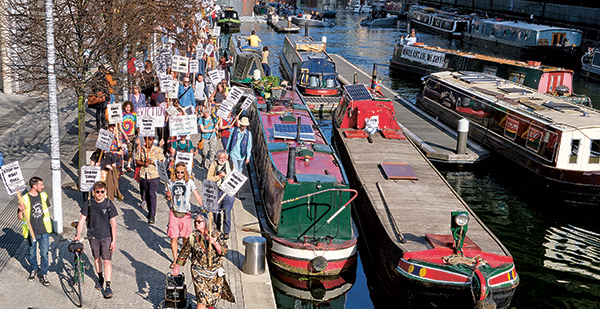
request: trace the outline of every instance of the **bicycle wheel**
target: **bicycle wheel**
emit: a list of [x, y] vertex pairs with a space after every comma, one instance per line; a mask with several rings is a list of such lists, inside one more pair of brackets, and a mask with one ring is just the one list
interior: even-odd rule
[[83, 307], [83, 297], [82, 293], [83, 283], [83, 274], [84, 276], [82, 262], [80, 258], [76, 258], [75, 271], [75, 275], [77, 283], [78, 289], [79, 305], [80, 303], [79, 307]]

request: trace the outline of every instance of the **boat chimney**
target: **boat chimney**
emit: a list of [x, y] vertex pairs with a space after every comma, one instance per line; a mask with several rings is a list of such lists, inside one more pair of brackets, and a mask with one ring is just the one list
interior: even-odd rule
[[288, 16], [287, 20], [288, 22], [288, 26], [286, 27], [291, 28], [291, 24], [292, 18], [291, 16]]
[[272, 101], [268, 100], [266, 102], [266, 112], [268, 115], [271, 111], [271, 102]]
[[309, 36], [309, 30], [308, 30], [309, 28], [308, 23], [305, 23], [305, 36]]
[[292, 86], [291, 91], [294, 92], [296, 91], [297, 78], [298, 72], [298, 63], [294, 62], [292, 65]]
[[469, 125], [469, 121], [463, 118], [458, 121], [458, 126], [457, 151], [456, 149], [457, 154], [462, 155], [466, 153], [466, 148], [468, 137]]
[[297, 131], [296, 142], [299, 144], [301, 141], [301, 118], [299, 115], [297, 118]]
[[324, 51], [326, 50], [327, 42], [327, 38], [326, 36], [322, 36], [322, 42], [324, 46], [323, 52]]
[[286, 178], [291, 181], [295, 178], [295, 171], [296, 151], [296, 147], [294, 146], [290, 146], [288, 150], [288, 161]]
[[354, 73], [353, 84], [357, 84], [359, 83], [357, 74], [356, 72]]
[[375, 62], [373, 65], [372, 79], [371, 82], [371, 90], [374, 91], [375, 91], [376, 86], [377, 74], [377, 65]]

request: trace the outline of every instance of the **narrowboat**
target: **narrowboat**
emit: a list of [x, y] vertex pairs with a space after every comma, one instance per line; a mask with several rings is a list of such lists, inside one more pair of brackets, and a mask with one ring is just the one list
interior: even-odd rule
[[404, 45], [400, 43], [396, 43], [393, 56], [390, 62], [390, 72], [394, 74], [402, 74], [402, 76], [412, 76], [420, 78], [435, 72], [448, 71], [474, 71], [500, 77], [525, 86], [536, 89], [540, 92], [556, 96], [571, 102], [591, 106], [591, 100], [588, 96], [573, 94], [573, 71], [569, 69], [547, 66], [535, 61], [525, 62], [466, 52], [424, 45], [419, 43], [412, 45]]
[[238, 11], [235, 11], [233, 7], [223, 7], [221, 12], [217, 18], [217, 24], [221, 29], [222, 32], [225, 33], [239, 32], [241, 23], [239, 19]]
[[424, 155], [403, 133], [397, 120], [393, 102], [362, 84], [345, 85], [341, 101], [333, 116], [333, 135], [334, 143], [343, 162], [352, 185], [359, 193], [353, 209], [353, 215], [366, 250], [360, 251], [362, 263], [369, 262], [387, 296], [397, 302], [395, 307], [420, 308], [484, 308], [508, 308], [520, 279], [511, 254], [452, 188]]
[[382, 10], [387, 13], [394, 14], [392, 15], [397, 15], [399, 19], [406, 20], [408, 9], [406, 8], [410, 7], [407, 4], [399, 2], [388, 2], [383, 5], [383, 6]]
[[518, 60], [527, 61], [531, 60], [557, 66], [571, 66], [581, 57], [580, 48], [582, 37], [582, 31], [576, 29], [550, 26], [516, 21], [504, 21], [492, 19], [474, 20], [469, 31], [465, 33], [463, 42], [471, 45], [478, 46], [488, 53], [506, 55]]
[[394, 15], [393, 16], [380, 18], [374, 18], [370, 16], [361, 20], [360, 24], [361, 26], [380, 27], [393, 27], [397, 25], [398, 20], [398, 16]]
[[538, 92], [534, 89], [493, 76], [467, 71], [463, 72], [443, 72], [431, 74], [424, 83], [423, 89], [417, 99], [417, 105], [451, 126], [456, 128], [458, 119], [466, 118], [471, 123], [469, 137], [497, 152], [525, 168], [543, 180], [540, 184], [550, 189], [559, 198], [571, 204], [596, 205], [600, 202], [600, 111]]
[[331, 276], [336, 275], [356, 262], [357, 232], [351, 217], [351, 202], [356, 198], [357, 192], [350, 188], [343, 168], [336, 154], [317, 124], [309, 109], [300, 99], [298, 93], [284, 90], [279, 99], [269, 98], [268, 102], [262, 97], [258, 98], [258, 104], [248, 109], [253, 140], [252, 160], [254, 167], [254, 184], [259, 220], [267, 240], [267, 258], [271, 264], [286, 271], [305, 276]]
[[[335, 96], [339, 94], [340, 84], [334, 60], [326, 53], [326, 43], [314, 41], [312, 37], [308, 36], [286, 36], [284, 40], [283, 48], [279, 56], [279, 67], [283, 78], [291, 82], [295, 80], [299, 91], [304, 95], [315, 96]], [[294, 77], [294, 65], [298, 66]], [[327, 40], [324, 36], [322, 40]]]
[[264, 73], [262, 65], [262, 47], [253, 47], [248, 45], [247, 36], [237, 35], [231, 35], [227, 47], [227, 52], [233, 59], [233, 64], [231, 68], [231, 81], [238, 84], [249, 85], [252, 81], [253, 75], [255, 70], [259, 70], [262, 77]]
[[412, 10], [407, 17], [410, 23], [410, 27], [411, 27], [435, 34], [444, 36], [450, 39], [463, 39], [463, 33], [468, 30], [470, 22], [468, 17], [427, 7]]
[[600, 49], [596, 48], [592, 48], [588, 50], [581, 60], [582, 65], [581, 69], [582, 71], [582, 75], [587, 77], [593, 80], [600, 81]]

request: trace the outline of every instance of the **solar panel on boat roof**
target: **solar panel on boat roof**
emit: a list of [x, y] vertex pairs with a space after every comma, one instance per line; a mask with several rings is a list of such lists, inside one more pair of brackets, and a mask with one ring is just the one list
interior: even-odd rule
[[346, 91], [349, 95], [353, 101], [369, 100], [373, 99], [370, 93], [364, 84], [352, 84], [350, 85], [345, 85], [344, 87]]
[[[275, 138], [286, 139], [296, 139], [297, 135], [297, 124], [273, 124], [274, 136]], [[301, 131], [300, 138], [301, 136], [301, 140], [310, 141], [315, 141], [314, 132], [311, 125], [301, 125], [300, 131]]]

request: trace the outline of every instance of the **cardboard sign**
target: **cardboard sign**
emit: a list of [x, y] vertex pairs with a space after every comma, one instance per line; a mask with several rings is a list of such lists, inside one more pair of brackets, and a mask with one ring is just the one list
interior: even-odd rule
[[210, 55], [214, 50], [214, 46], [211, 44], [207, 44], [205, 48], [204, 52], [207, 56], [211, 56]]
[[234, 196], [239, 190], [246, 181], [247, 177], [242, 174], [242, 172], [235, 169], [233, 169], [225, 178], [219, 188], [230, 196]]
[[256, 100], [254, 96], [250, 95], [248, 95], [241, 106], [241, 109], [245, 111], [253, 104], [255, 100]]
[[186, 165], [186, 169], [190, 172], [192, 171], [193, 157], [193, 153], [179, 151], [176, 153], [176, 157], [175, 164], [176, 164], [180, 162], [184, 162]]
[[225, 71], [223, 70], [218, 70], [219, 72], [219, 81], [221, 81], [225, 79]]
[[227, 100], [227, 99], [223, 101], [219, 107], [219, 108], [216, 113], [217, 116], [223, 119], [227, 119], [229, 116], [232, 110], [235, 105], [232, 100]]
[[204, 179], [202, 185], [202, 208], [209, 212], [213, 212], [214, 213], [218, 212], [219, 208], [218, 201], [218, 187], [216, 182]]
[[113, 133], [109, 131], [104, 129], [100, 129], [96, 144], [95, 146], [100, 149], [106, 151], [110, 151], [110, 147], [114, 138], [114, 134]]
[[214, 26], [213, 31], [213, 37], [217, 37], [220, 36], [221, 31], [221, 27], [217, 26]]
[[173, 76], [169, 74], [167, 74], [161, 75], [163, 74], [159, 75], [159, 84], [161, 92], [165, 93], [171, 91], [171, 89], [173, 86]]
[[138, 108], [138, 113], [137, 111], [138, 116], [148, 116], [152, 117], [154, 127], [164, 127], [165, 125], [165, 109], [162, 107], [145, 107], [141, 108]]
[[199, 61], [196, 59], [190, 59], [189, 66], [189, 73], [192, 73], [197, 74], [199, 71]]
[[179, 112], [177, 108], [173, 106], [171, 106], [166, 109], [166, 110], [168, 114], [172, 117], [174, 116], [178, 116]]
[[18, 161], [16, 161], [11, 163], [3, 165], [0, 169], [1, 177], [4, 184], [9, 197], [12, 197], [18, 193], [26, 189], [26, 186]]
[[109, 104], [108, 106], [107, 104], [108, 118], [109, 124], [115, 124], [123, 122], [122, 112], [122, 108], [121, 104]]
[[168, 98], [178, 98], [179, 90], [179, 85], [175, 80], [173, 81], [172, 82], [172, 86], [170, 90], [165, 92]]
[[192, 134], [198, 134], [197, 115], [187, 115], [185, 116], [175, 116], [171, 117], [169, 122], [170, 136], [176, 136]]
[[94, 183], [101, 180], [101, 166], [82, 166], [80, 176], [80, 192], [88, 192], [93, 188]]
[[233, 86], [230, 90], [229, 95], [228, 93], [227, 99], [231, 100], [235, 103], [233, 104], [237, 104], [244, 93], [242, 89], [236, 86]]
[[159, 174], [160, 181], [164, 181], [162, 182], [167, 183], [169, 182], [169, 178], [167, 174], [166, 167], [166, 165], [162, 162], [157, 160], [156, 162], [156, 166]]
[[154, 121], [152, 116], [144, 115], [146, 116], [139, 116], [138, 114], [137, 122], [139, 134], [140, 137], [155, 136], [155, 132]]
[[208, 74], [210, 78], [212, 84], [213, 83], [215, 84], [222, 80], [220, 78], [219, 70], [215, 69], [210, 71], [209, 70]]
[[173, 55], [172, 58], [172, 70], [176, 72], [184, 73], [188, 73], [189, 58], [175, 55]]
[[209, 23], [205, 20], [202, 20], [200, 23], [200, 27], [202, 28], [206, 28], [206, 27], [208, 24]]

